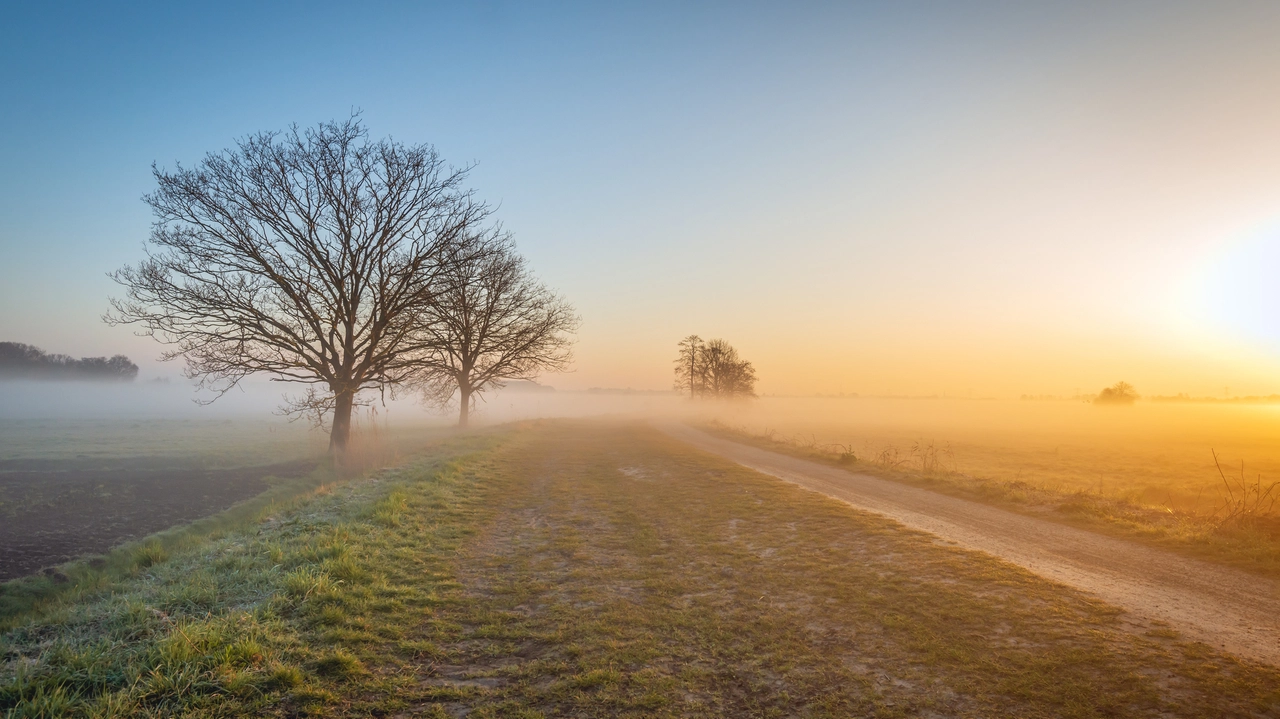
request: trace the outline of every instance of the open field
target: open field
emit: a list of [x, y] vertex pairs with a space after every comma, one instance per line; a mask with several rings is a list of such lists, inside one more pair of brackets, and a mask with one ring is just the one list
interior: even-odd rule
[[50, 576], [60, 580], [63, 574], [52, 566], [81, 556], [105, 553], [116, 545], [219, 512], [265, 491], [275, 482], [294, 480], [313, 471], [323, 446], [302, 425], [248, 420], [137, 419], [125, 420], [45, 418], [24, 420], [0, 419], [0, 564], [0, 580], [7, 580], [46, 568]]
[[1229, 477], [1238, 475], [1242, 460], [1249, 481], [1261, 475], [1264, 482], [1280, 480], [1280, 404], [1138, 403], [1132, 406], [1102, 407], [1074, 401], [1020, 401], [924, 399], [763, 399], [714, 413], [724, 422], [751, 431], [832, 447], [844, 444], [866, 463], [882, 462], [908, 469], [937, 469], [1065, 491], [1087, 491], [1179, 510], [1211, 511], [1221, 504], [1221, 484], [1212, 453], [1216, 451]]
[[50, 567], [80, 556], [102, 553], [121, 543], [209, 515], [268, 490], [270, 480], [294, 479], [314, 471], [315, 463], [303, 460], [291, 463], [219, 470], [188, 468], [153, 469], [140, 462], [141, 467], [123, 464], [112, 470], [67, 469], [57, 462], [48, 462], [38, 470], [0, 471], [0, 564], [0, 582], [49, 567], [50, 576], [62, 576]]
[[0, 419], [0, 471], [42, 468], [42, 463], [54, 461], [76, 469], [114, 469], [124, 463], [135, 466], [141, 458], [154, 469], [169, 467], [225, 468], [269, 464], [313, 458], [324, 452], [327, 442], [323, 433], [313, 432], [305, 423], [242, 417], [234, 418], [196, 419], [178, 416], [123, 419], [76, 419], [65, 417], [30, 419]]
[[1013, 716], [1273, 716], [1280, 713], [1280, 671], [1244, 662], [993, 559], [935, 542], [933, 538], [699, 452], [639, 425], [548, 421], [446, 440], [408, 464], [320, 490], [160, 557], [138, 557], [129, 571], [111, 577], [85, 569], [73, 577], [75, 589], [0, 622], [0, 707], [11, 716], [296, 716]]
[[[1132, 538], [1280, 578], [1280, 501], [1234, 516], [1230, 514], [1280, 478], [1280, 405], [1165, 403], [1106, 408], [1068, 401], [1003, 402], [970, 400], [767, 399], [702, 415], [711, 430], [724, 436], [957, 495]], [[1226, 482], [1213, 461], [1217, 452]], [[1245, 462], [1243, 487], [1239, 462]], [[1280, 497], [1280, 485], [1270, 495]]]
[[[108, 420], [49, 418], [36, 420], [0, 420], [0, 549], [0, 582], [43, 569], [56, 581], [63, 581], [64, 573], [53, 566], [75, 558], [105, 553], [119, 544], [217, 513], [276, 487], [276, 495], [287, 495], [293, 486], [306, 489], [324, 478], [312, 476], [323, 459], [325, 435], [310, 430], [305, 424], [251, 419], [158, 419]], [[357, 450], [393, 457], [439, 432], [439, 428], [412, 426], [399, 429], [365, 426]]]

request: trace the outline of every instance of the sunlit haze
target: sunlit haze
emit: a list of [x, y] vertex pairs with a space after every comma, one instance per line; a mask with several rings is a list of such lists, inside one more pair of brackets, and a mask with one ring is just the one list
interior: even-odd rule
[[356, 108], [373, 135], [434, 144], [451, 163], [479, 163], [471, 177], [543, 279], [573, 301], [583, 319], [572, 372], [544, 380], [559, 388], [669, 388], [673, 344], [687, 333], [729, 338], [756, 365], [764, 394], [1009, 396], [1092, 392], [1122, 378], [1148, 394], [1237, 395], [1280, 392], [1280, 333], [1274, 277], [1280, 236], [1280, 6], [1275, 3], [1060, 3], [965, 3], [540, 5], [487, 3], [475, 7], [233, 6], [7, 4], [0, 16], [0, 80], [6, 105], [0, 191], [0, 336], [76, 356], [127, 354], [142, 366], [142, 378], [179, 375], [180, 366], [156, 364], [157, 344], [98, 321], [116, 288], [104, 274], [140, 258], [152, 217], [139, 198], [154, 188], [149, 165], [188, 165], [252, 132], [345, 117]]

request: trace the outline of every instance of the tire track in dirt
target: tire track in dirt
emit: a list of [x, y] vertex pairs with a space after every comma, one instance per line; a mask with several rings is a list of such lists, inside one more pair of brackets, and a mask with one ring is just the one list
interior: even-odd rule
[[1280, 666], [1280, 582], [1181, 556], [1166, 551], [906, 485], [781, 454], [718, 438], [682, 424], [664, 423], [657, 426], [668, 435], [749, 468], [891, 518], [913, 529], [925, 531], [962, 547], [987, 553], [1054, 581], [1079, 589], [1136, 615], [1168, 623], [1184, 635], [1240, 657]]

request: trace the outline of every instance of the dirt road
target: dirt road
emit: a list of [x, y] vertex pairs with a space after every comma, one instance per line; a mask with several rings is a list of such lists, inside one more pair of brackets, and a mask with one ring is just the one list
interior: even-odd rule
[[1187, 636], [1241, 657], [1280, 666], [1280, 582], [1180, 556], [1165, 551], [905, 485], [724, 440], [681, 424], [662, 424], [661, 430], [694, 446], [750, 468], [883, 515], [963, 547], [988, 553], [1052, 580], [1085, 591], [1113, 605], [1146, 618], [1164, 621]]

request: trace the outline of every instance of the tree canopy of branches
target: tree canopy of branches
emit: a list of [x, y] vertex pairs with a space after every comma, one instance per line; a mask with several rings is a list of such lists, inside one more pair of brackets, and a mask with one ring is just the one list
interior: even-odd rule
[[755, 396], [754, 388], [756, 380], [755, 371], [751, 363], [741, 358], [736, 349], [720, 338], [704, 342], [698, 335], [689, 335], [678, 343], [678, 355], [675, 361], [675, 389], [688, 392], [690, 397], [717, 398], [745, 398]]
[[682, 392], [687, 391], [691, 399], [700, 394], [702, 389], [701, 362], [701, 353], [705, 347], [703, 340], [697, 334], [690, 334], [678, 342], [678, 355], [675, 361], [675, 389]]
[[429, 399], [444, 406], [457, 394], [459, 405], [459, 426], [467, 426], [474, 400], [489, 388], [502, 386], [503, 380], [532, 380], [542, 372], [563, 371], [571, 360], [572, 334], [580, 322], [570, 304], [532, 277], [524, 258], [517, 253], [509, 236], [496, 227], [469, 238], [477, 250], [467, 260], [450, 265], [445, 271], [444, 290], [418, 316], [417, 330], [428, 350], [418, 362], [417, 382]]
[[1134, 403], [1139, 397], [1133, 386], [1126, 382], [1121, 381], [1113, 385], [1102, 390], [1094, 401], [1099, 404], [1125, 405]]
[[468, 169], [450, 168], [430, 145], [407, 146], [388, 139], [373, 141], [356, 117], [307, 129], [260, 133], [238, 141], [235, 148], [207, 155], [194, 169], [152, 170], [159, 189], [145, 197], [155, 217], [145, 260], [111, 274], [127, 290], [125, 299], [113, 299], [107, 322], [136, 324], [144, 333], [172, 346], [163, 359], [186, 358], [186, 374], [218, 397], [249, 375], [262, 373], [278, 381], [307, 383], [306, 396], [292, 399], [285, 409], [332, 421], [330, 449], [337, 456], [346, 449], [353, 407], [361, 390], [392, 390], [412, 374], [414, 357], [424, 349], [412, 321], [435, 296], [444, 270], [464, 256], [468, 234], [491, 214], [463, 185]]
[[110, 357], [89, 357], [78, 359], [62, 354], [48, 354], [36, 347], [22, 343], [0, 342], [0, 378], [19, 379], [84, 380], [133, 381], [136, 377], [140, 368], [123, 355], [117, 355]]

